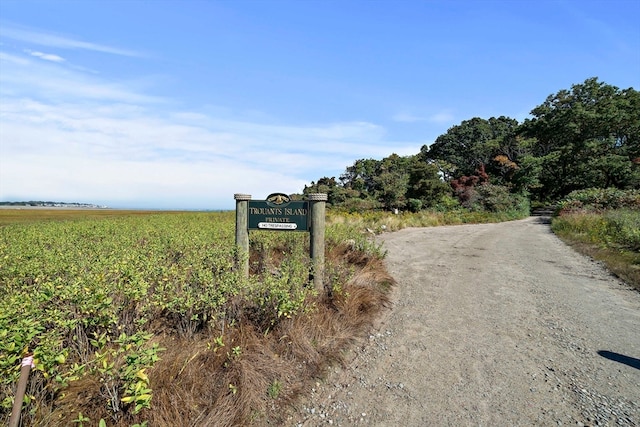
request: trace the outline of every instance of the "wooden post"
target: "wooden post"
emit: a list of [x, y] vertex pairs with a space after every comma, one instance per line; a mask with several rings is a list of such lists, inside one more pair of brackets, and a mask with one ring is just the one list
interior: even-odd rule
[[[240, 269], [245, 277], [249, 277], [249, 242], [248, 219], [248, 201], [251, 200], [251, 195], [238, 193], [233, 195], [236, 202], [236, 244], [238, 252], [236, 262], [236, 268]], [[242, 261], [242, 265], [240, 265], [241, 259]]]
[[310, 255], [312, 263], [311, 279], [315, 287], [320, 293], [324, 292], [324, 283], [325, 243], [325, 212], [326, 208], [327, 194], [323, 193], [312, 193], [307, 195], [310, 205], [311, 222], [310, 229]]
[[21, 409], [25, 394], [29, 376], [33, 363], [33, 355], [29, 354], [22, 359], [21, 370], [11, 415], [9, 423], [9, 427], [18, 427], [20, 421]]

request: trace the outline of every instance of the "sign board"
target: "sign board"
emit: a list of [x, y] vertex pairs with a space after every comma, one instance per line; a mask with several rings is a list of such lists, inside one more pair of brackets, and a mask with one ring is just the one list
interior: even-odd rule
[[273, 193], [268, 196], [266, 200], [248, 200], [248, 230], [305, 231], [309, 231], [309, 201], [291, 201], [288, 195], [281, 193]]

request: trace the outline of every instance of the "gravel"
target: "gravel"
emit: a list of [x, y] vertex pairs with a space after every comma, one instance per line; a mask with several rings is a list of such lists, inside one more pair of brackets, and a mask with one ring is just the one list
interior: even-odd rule
[[378, 236], [388, 250], [387, 267], [398, 282], [392, 309], [384, 315], [368, 337], [348, 353], [346, 365], [334, 368], [311, 389], [290, 420], [290, 426], [384, 426], [464, 425], [485, 426], [501, 425], [578, 426], [640, 426], [640, 294], [610, 275], [601, 265], [572, 251], [550, 232], [547, 218], [532, 218], [507, 223], [407, 229]]

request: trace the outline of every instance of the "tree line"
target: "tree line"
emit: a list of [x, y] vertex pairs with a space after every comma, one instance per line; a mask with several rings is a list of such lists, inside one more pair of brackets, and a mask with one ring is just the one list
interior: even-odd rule
[[632, 88], [622, 89], [602, 82], [595, 77], [548, 96], [544, 102], [531, 111], [531, 117], [520, 123], [515, 119], [503, 116], [486, 119], [475, 117], [455, 125], [429, 145], [424, 145], [418, 154], [408, 156], [390, 155], [381, 160], [358, 159], [338, 177], [324, 177], [304, 187], [303, 194], [318, 192], [327, 193], [331, 205], [351, 210], [382, 209], [418, 211], [424, 209], [448, 209], [459, 206], [490, 211], [517, 209], [530, 201], [545, 203], [557, 201], [574, 190], [594, 188], [640, 189], [640, 92]]

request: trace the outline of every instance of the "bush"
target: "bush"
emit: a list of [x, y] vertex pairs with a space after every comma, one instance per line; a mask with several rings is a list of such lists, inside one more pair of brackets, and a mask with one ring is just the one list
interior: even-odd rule
[[640, 209], [640, 190], [622, 190], [614, 188], [609, 188], [605, 189], [599, 188], [591, 188], [587, 189], [574, 191], [565, 197], [558, 205], [558, 213], [562, 215], [566, 213], [580, 211], [599, 211], [613, 209]]
[[607, 234], [613, 243], [631, 251], [640, 251], [640, 211], [636, 211], [624, 209], [612, 211], [605, 214], [605, 219], [607, 226]]
[[411, 198], [410, 200], [409, 198], [407, 205], [408, 209], [412, 212], [418, 212], [422, 209], [423, 205], [422, 201], [419, 199], [415, 199]]
[[619, 210], [610, 210], [603, 213], [587, 212], [580, 212], [566, 213], [554, 219], [552, 227], [553, 231], [560, 234], [570, 234], [578, 241], [619, 249], [634, 251], [640, 251], [640, 210], [621, 209]]
[[476, 207], [482, 210], [490, 212], [504, 212], [516, 210], [520, 207], [521, 202], [516, 195], [511, 194], [505, 186], [487, 184], [476, 187], [477, 196]]

